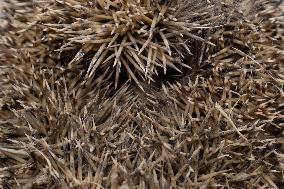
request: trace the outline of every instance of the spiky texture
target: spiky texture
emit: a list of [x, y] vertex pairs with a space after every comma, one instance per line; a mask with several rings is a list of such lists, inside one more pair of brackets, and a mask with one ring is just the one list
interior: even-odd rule
[[[65, 40], [64, 33], [58, 41], [41, 41], [43, 33], [36, 33], [37, 23], [27, 30], [18, 30], [16, 25], [12, 25], [11, 29], [2, 36], [0, 45], [1, 49], [0, 92], [0, 177], [3, 188], [90, 188], [269, 188], [279, 188], [283, 186], [284, 123], [283, 101], [284, 65], [283, 6], [276, 6], [264, 0], [255, 2], [244, 0], [239, 2], [237, 7], [232, 8], [233, 4], [226, 0], [225, 9], [232, 14], [228, 23], [207, 37], [216, 47], [199, 40], [201, 49], [192, 60], [196, 67], [178, 82], [154, 85], [140, 82], [144, 91], [139, 90], [137, 86], [126, 83], [118, 90], [114, 90], [112, 86], [114, 80], [109, 73], [113, 67], [101, 68], [101, 73], [86, 79], [84, 69], [80, 66], [71, 68], [61, 63], [54, 51]], [[53, 36], [53, 31], [47, 30], [47, 35]], [[77, 48], [80, 44], [72, 43]], [[70, 9], [65, 14], [71, 13]]]
[[[100, 0], [95, 2], [87, 1], [35, 1], [33, 15], [26, 15], [29, 19], [29, 23], [25, 22], [24, 29], [36, 32], [36, 36], [40, 38], [41, 45], [46, 45], [49, 50], [56, 50], [60, 52], [60, 56], [63, 60], [64, 64], [68, 64], [68, 69], [79, 69], [86, 68], [85, 78], [88, 78], [105, 70], [109, 70], [109, 74], [115, 75], [115, 87], [117, 88], [119, 77], [127, 77], [133, 80], [142, 88], [140, 83], [141, 79], [151, 81], [154, 75], [165, 73], [169, 67], [180, 71], [186, 68], [190, 68], [193, 62], [186, 61], [191, 54], [199, 51], [195, 49], [194, 44], [207, 43], [213, 45], [206, 39], [210, 31], [224, 23], [227, 15], [222, 11], [220, 2], [216, 0], [209, 3], [207, 0], [197, 1], [173, 0], [165, 2], [154, 0], [143, 0], [139, 1], [133, 0], [128, 1], [122, 0], [114, 1]], [[54, 42], [57, 46], [53, 47]], [[37, 48], [36, 44], [33, 48]]]

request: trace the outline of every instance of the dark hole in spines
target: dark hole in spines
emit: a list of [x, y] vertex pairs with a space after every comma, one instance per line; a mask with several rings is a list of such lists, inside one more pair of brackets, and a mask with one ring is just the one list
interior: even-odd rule
[[[203, 56], [199, 61], [199, 58], [201, 53], [200, 46], [200, 41], [192, 40], [190, 43], [189, 47], [193, 55], [189, 55], [181, 59], [182, 63], [187, 65], [192, 68], [188, 68], [178, 64], [174, 64], [180, 71], [174, 68], [167, 66], [165, 73], [164, 68], [160, 67], [156, 67], [157, 73], [152, 76], [153, 81], [149, 83], [145, 78], [141, 72], [139, 75], [139, 71], [131, 64], [127, 64], [139, 82], [154, 88], [158, 90], [161, 89], [162, 85], [168, 86], [175, 83], [183, 81], [190, 76], [190, 80], [195, 80], [196, 74], [201, 75], [205, 73], [209, 74], [212, 67], [208, 66], [204, 66], [204, 60], [208, 58], [207, 56]], [[131, 85], [138, 85], [131, 76], [123, 64], [122, 64], [120, 68], [119, 79], [117, 83], [117, 87], [115, 89], [116, 71], [116, 66], [113, 67], [111, 62], [107, 63], [104, 63], [104, 65], [97, 68], [95, 72], [94, 80], [104, 74], [107, 69], [107, 73], [109, 76], [109, 83], [111, 83], [111, 89], [110, 95], [115, 93], [126, 83], [130, 81]], [[83, 70], [82, 76], [86, 75], [89, 68], [91, 62], [93, 58], [97, 51], [90, 51], [85, 53], [74, 70], [69, 70], [75, 73], [78, 68]], [[70, 63], [74, 58], [79, 51], [78, 47], [77, 49], [62, 51], [60, 54], [60, 65], [67, 68]], [[203, 67], [204, 73], [198, 71], [200, 67]], [[127, 61], [127, 57], [122, 54], [123, 58]], [[108, 61], [113, 61], [112, 59]], [[198, 64], [201, 62], [201, 65]]]
[[63, 66], [67, 66], [74, 58], [78, 52], [78, 49], [73, 49], [75, 50], [68, 50], [62, 51], [59, 55], [60, 60], [60, 64]]
[[177, 70], [173, 68], [167, 68], [166, 73], [164, 73], [164, 69], [162, 68], [158, 68], [157, 70], [158, 74], [153, 77], [154, 82], [153, 83], [156, 87], [161, 88], [163, 84], [164, 85], [168, 86], [166, 85], [172, 84], [181, 80], [183, 76], [183, 72], [182, 71], [180, 72]]

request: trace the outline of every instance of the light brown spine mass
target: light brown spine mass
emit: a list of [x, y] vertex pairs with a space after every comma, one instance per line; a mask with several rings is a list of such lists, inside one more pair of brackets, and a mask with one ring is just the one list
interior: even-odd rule
[[283, 5], [268, 1], [182, 0], [157, 1], [151, 0], [98, 0], [94, 1], [76, 0], [6, 1], [5, 10], [8, 15], [5, 26], [1, 25], [0, 50], [0, 188], [183, 188], [281, 188], [283, 184], [284, 84], [284, 34]]

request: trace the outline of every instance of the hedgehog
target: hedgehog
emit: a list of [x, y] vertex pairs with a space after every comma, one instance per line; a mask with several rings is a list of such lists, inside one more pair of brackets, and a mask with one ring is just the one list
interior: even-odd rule
[[[10, 1], [14, 7], [7, 23], [6, 28], [0, 35], [0, 186], [4, 188], [220, 188], [281, 188], [283, 184], [283, 153], [284, 116], [283, 108], [284, 54], [283, 5], [278, 2], [243, 0], [237, 1], [225, 0], [201, 1], [165, 0], [107, 0], [87, 1], [83, 0], [47, 1], [30, 1]], [[181, 73], [182, 77], [174, 82], [169, 80], [171, 68]]]

